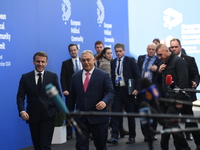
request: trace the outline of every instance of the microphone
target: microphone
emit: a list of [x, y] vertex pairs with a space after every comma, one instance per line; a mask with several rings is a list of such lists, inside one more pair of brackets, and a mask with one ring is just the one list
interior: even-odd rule
[[54, 102], [62, 112], [66, 114], [66, 116], [74, 126], [82, 138], [84, 138], [81, 130], [75, 120], [72, 118], [66, 105], [63, 101], [58, 91], [54, 85], [53, 84], [49, 84], [45, 86], [46, 92], [46, 94], [50, 97], [48, 98], [52, 98]]
[[[143, 100], [141, 103], [141, 107], [145, 107], [145, 106], [150, 108], [151, 112], [151, 113], [156, 114], [160, 114], [162, 113], [158, 104], [157, 98], [158, 99], [160, 95], [158, 90], [155, 84], [152, 84], [149, 79], [145, 78], [144, 78], [142, 79], [141, 80], [141, 93], [144, 100], [150, 104], [148, 106]], [[158, 123], [164, 126], [168, 126], [168, 122], [167, 119], [159, 118], [155, 118]]]
[[166, 78], [166, 85], [169, 86], [168, 91], [169, 92], [174, 93], [178, 93], [176, 94], [180, 93], [184, 94], [186, 97], [190, 98], [190, 97], [186, 92], [186, 91], [181, 89], [176, 85], [174, 81], [172, 81], [172, 75], [167, 75]]
[[[140, 104], [139, 114], [140, 113], [142, 115], [151, 115], [151, 111], [150, 108], [146, 102], [142, 101]], [[154, 121], [150, 118], [145, 117], [141, 117], [140, 120], [142, 125], [147, 125], [152, 123]]]

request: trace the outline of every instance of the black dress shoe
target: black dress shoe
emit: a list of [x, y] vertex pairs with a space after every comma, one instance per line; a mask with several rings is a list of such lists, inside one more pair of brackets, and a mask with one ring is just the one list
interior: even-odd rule
[[118, 139], [112, 138], [106, 141], [108, 142], [106, 143], [115, 144], [113, 145], [118, 144]]
[[129, 135], [129, 131], [128, 131], [124, 129], [120, 131], [120, 136], [122, 139], [125, 135]]
[[152, 137], [154, 141], [158, 139], [157, 136], [154, 136]]
[[148, 142], [148, 137], [145, 137], [144, 140], [144, 142]]
[[72, 139], [72, 135], [67, 135], [67, 140], [68, 140]]
[[135, 138], [129, 138], [126, 142], [126, 144], [131, 144], [135, 143]]
[[200, 150], [200, 145], [198, 145], [195, 150]]
[[193, 140], [193, 138], [191, 134], [187, 134], [186, 137], [187, 140]]

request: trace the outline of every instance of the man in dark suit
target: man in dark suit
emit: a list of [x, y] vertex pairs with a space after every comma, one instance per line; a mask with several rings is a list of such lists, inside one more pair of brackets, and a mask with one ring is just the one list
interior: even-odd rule
[[[165, 98], [169, 98], [181, 100], [190, 101], [190, 99], [186, 94], [182, 93], [174, 93], [169, 91], [169, 88], [167, 84], [166, 86], [166, 77], [167, 75], [171, 75], [173, 79], [173, 80], [179, 88], [184, 89], [184, 88], [188, 88], [188, 74], [187, 63], [182, 59], [175, 55], [173, 51], [172, 53], [165, 44], [161, 44], [156, 47], [156, 53], [159, 59], [161, 59], [162, 63], [159, 68], [158, 71], [158, 83], [160, 84], [161, 90], [161, 96]], [[162, 103], [159, 103], [163, 113], [170, 114], [174, 114], [179, 115], [183, 107], [183, 105], [179, 103], [171, 103], [166, 102]], [[177, 150], [190, 150], [190, 148], [182, 132], [174, 132], [172, 134], [174, 141], [174, 145]], [[170, 134], [162, 134], [161, 137], [161, 142], [160, 142], [162, 150], [168, 150], [169, 148], [169, 142]], [[170, 122], [166, 124], [162, 124], [164, 129], [169, 128], [180, 128], [179, 124], [176, 122]]]
[[[58, 78], [56, 74], [48, 71], [44, 70], [47, 64], [48, 57], [46, 53], [44, 52], [37, 52], [33, 57], [33, 63], [35, 66], [35, 70], [22, 75], [19, 84], [17, 96], [17, 103], [18, 109], [20, 116], [23, 120], [26, 120], [29, 125], [32, 139], [34, 147], [35, 150], [50, 150], [51, 148], [51, 143], [54, 130], [54, 121], [58, 110], [52, 99], [48, 97], [45, 90], [45, 86], [50, 83], [51, 83], [59, 90]], [[25, 109], [25, 103], [24, 101], [26, 98], [27, 106]]]
[[[194, 57], [191, 57], [182, 53], [181, 49], [182, 49], [181, 43], [179, 39], [175, 38], [170, 41], [170, 48], [175, 54], [183, 59], [187, 62], [188, 74], [188, 82], [189, 88], [193, 88], [196, 89], [196, 88], [199, 84], [199, 73], [197, 65], [195, 61]], [[184, 115], [194, 115], [192, 108], [192, 106], [188, 105], [183, 105], [183, 108], [181, 112]], [[196, 145], [197, 145], [197, 149], [199, 149], [200, 150], [200, 132], [196, 131], [192, 132], [193, 137]], [[196, 93], [192, 92], [191, 91], [190, 96], [191, 101], [195, 101], [197, 100]], [[197, 123], [186, 123], [186, 127], [198, 127]], [[192, 140], [190, 133], [186, 133], [186, 139], [188, 140]]]
[[[76, 110], [81, 111], [87, 111], [106, 112], [108, 111], [107, 107], [112, 100], [114, 96], [114, 92], [110, 76], [107, 72], [102, 71], [94, 66], [95, 60], [93, 53], [89, 50], [84, 50], [81, 55], [81, 60], [83, 69], [72, 76], [70, 92], [68, 102], [68, 106], [70, 111], [74, 111], [76, 105]], [[76, 131], [76, 149], [81, 150], [89, 150], [89, 134], [92, 133], [94, 140], [94, 144], [97, 150], [106, 150], [106, 142], [108, 133], [109, 117], [105, 116], [85, 116], [80, 118], [74, 118], [80, 120], [78, 121], [85, 125], [85, 127], [81, 126], [82, 132], [85, 137], [86, 138], [82, 138]]]
[[[75, 44], [70, 44], [68, 47], [69, 53], [71, 56], [71, 58], [62, 62], [61, 72], [60, 76], [60, 80], [63, 93], [66, 98], [66, 103], [67, 105], [67, 101], [69, 93], [70, 86], [71, 80], [72, 75], [76, 72], [82, 69], [82, 66], [80, 60], [78, 56], [78, 51], [79, 53], [78, 46]], [[67, 126], [67, 138], [69, 141], [72, 137], [72, 127], [68, 125]]]
[[[155, 54], [156, 46], [157, 45], [153, 43], [149, 43], [147, 47], [147, 54], [143, 55], [140, 55], [138, 58], [138, 62], [137, 60], [138, 65], [141, 75], [142, 78], [146, 78], [150, 80], [153, 84], [157, 85], [157, 69], [158, 69], [161, 62]], [[145, 126], [141, 125], [142, 132], [144, 136], [144, 141], [147, 142], [148, 140], [148, 135]], [[154, 119], [153, 118], [153, 124], [152, 122], [151, 126], [156, 132], [157, 125], [157, 121]], [[152, 136], [153, 140], [157, 140], [157, 137], [154, 135]]]
[[[112, 110], [114, 112], [122, 112], [123, 103], [127, 112], [134, 112], [135, 110], [135, 101], [136, 101], [135, 97], [137, 96], [138, 92], [140, 89], [140, 80], [141, 78], [139, 69], [134, 58], [132, 57], [125, 56], [125, 48], [124, 44], [118, 43], [117, 43], [114, 48], [115, 48], [115, 52], [117, 56], [111, 63], [111, 78], [114, 86], [115, 92], [115, 96], [113, 101]], [[120, 117], [112, 117], [111, 124], [112, 128], [112, 132], [111, 139], [107, 140], [107, 143], [117, 144], [118, 142]], [[136, 134], [135, 129], [135, 118], [133, 117], [128, 117], [129, 138], [126, 144], [130, 144], [135, 143], [135, 138]], [[135, 82], [135, 86], [133, 91], [131, 95], [129, 95], [128, 90], [128, 80], [132, 78]]]

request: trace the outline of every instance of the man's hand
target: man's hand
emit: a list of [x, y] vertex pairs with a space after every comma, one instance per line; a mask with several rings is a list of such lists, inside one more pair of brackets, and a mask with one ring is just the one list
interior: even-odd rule
[[24, 120], [29, 120], [29, 116], [27, 112], [26, 111], [22, 111], [21, 114], [21, 118]]
[[182, 109], [183, 105], [178, 103], [177, 102], [176, 107], [180, 109], [181, 107]]
[[167, 66], [166, 64], [162, 64], [159, 68], [159, 73], [163, 73], [161, 72], [164, 71]]
[[69, 93], [66, 89], [66, 91], [63, 91], [63, 93], [65, 96], [69, 95]]
[[157, 70], [157, 66], [156, 65], [152, 65], [151, 68], [151, 69], [152, 72], [156, 72]]
[[136, 91], [135, 89], [132, 93], [132, 95], [135, 95], [135, 97], [138, 93], [137, 89]]
[[192, 88], [196, 88], [197, 86], [196, 82], [192, 81], [191, 80], [192, 84]]
[[96, 108], [97, 110], [101, 110], [105, 108], [106, 107], [106, 103], [102, 101], [100, 101], [100, 102], [96, 104]]

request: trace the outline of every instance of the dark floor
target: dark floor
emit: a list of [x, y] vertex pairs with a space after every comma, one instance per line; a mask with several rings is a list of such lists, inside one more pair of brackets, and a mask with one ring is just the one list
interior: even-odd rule
[[[136, 139], [136, 143], [128, 145], [127, 143], [126, 145], [126, 141], [128, 138], [128, 136], [123, 137], [125, 138], [120, 138], [118, 142], [118, 145], [107, 144], [107, 149], [110, 150], [133, 150], [131, 149], [138, 150], [147, 150], [149, 149], [148, 144], [144, 142], [144, 139], [142, 134], [141, 131], [139, 123], [139, 119], [136, 119], [136, 130], [137, 134]], [[66, 143], [62, 144], [53, 144], [52, 146], [52, 150], [75, 150], [75, 143], [76, 141], [74, 136], [73, 139], [67, 141]], [[154, 150], [160, 150], [160, 135], [157, 135], [158, 139], [157, 141], [154, 141], [153, 146]], [[191, 150], [195, 150], [196, 147], [193, 140], [188, 142], [191, 148]], [[172, 137], [171, 137], [169, 150], [173, 150], [175, 149], [173, 145]], [[93, 141], [91, 141], [90, 144], [90, 148], [91, 150], [95, 150], [95, 148], [93, 144]], [[33, 150], [33, 146], [21, 149], [22, 150]], [[124, 126], [127, 130], [127, 120], [125, 117], [124, 122]], [[161, 130], [161, 126], [158, 126], [157, 130]], [[182, 128], [184, 127], [181, 124]], [[110, 139], [110, 134], [109, 137]]]

